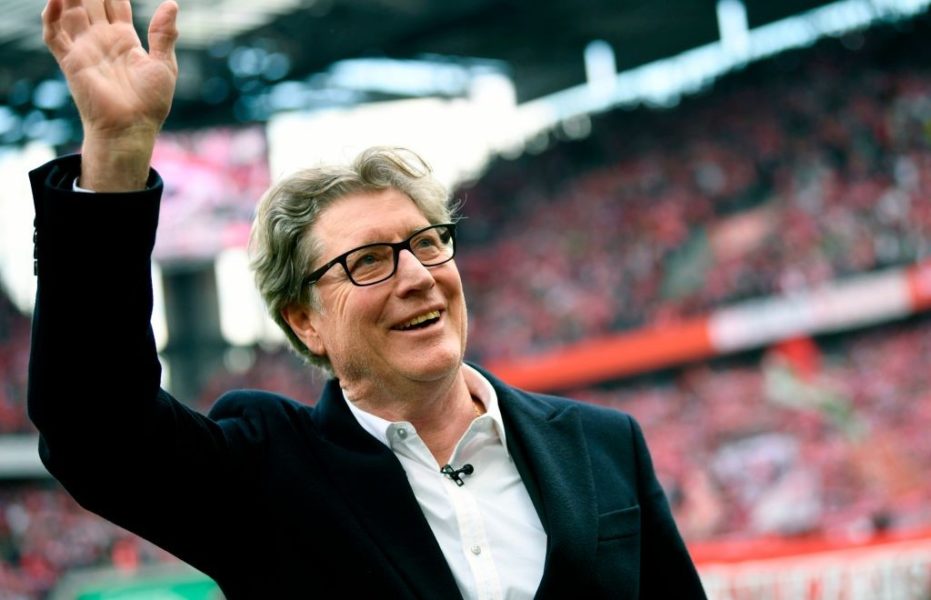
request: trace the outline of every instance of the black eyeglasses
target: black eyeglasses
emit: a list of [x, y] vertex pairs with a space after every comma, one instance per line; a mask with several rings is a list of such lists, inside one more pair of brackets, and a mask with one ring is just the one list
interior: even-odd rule
[[450, 261], [455, 256], [455, 224], [448, 223], [434, 225], [418, 230], [405, 240], [395, 243], [374, 243], [358, 247], [336, 257], [311, 273], [304, 280], [304, 285], [313, 285], [334, 265], [340, 264], [353, 284], [360, 286], [374, 285], [390, 278], [396, 273], [399, 255], [402, 250], [408, 250], [426, 267], [436, 266]]

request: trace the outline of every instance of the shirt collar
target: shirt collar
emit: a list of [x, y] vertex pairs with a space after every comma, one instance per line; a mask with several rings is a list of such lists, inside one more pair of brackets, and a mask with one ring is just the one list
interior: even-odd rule
[[[485, 408], [486, 412], [481, 418], [490, 418], [493, 422], [496, 431], [503, 446], [507, 451], [506, 435], [496, 393], [490, 382], [480, 373], [475, 369], [467, 364], [463, 363], [461, 368], [468, 389], [471, 395], [481, 401]], [[390, 448], [388, 437], [389, 428], [394, 424], [406, 422], [392, 422], [375, 415], [360, 408], [351, 400], [343, 388], [343, 396], [352, 414], [362, 428], [371, 435]]]

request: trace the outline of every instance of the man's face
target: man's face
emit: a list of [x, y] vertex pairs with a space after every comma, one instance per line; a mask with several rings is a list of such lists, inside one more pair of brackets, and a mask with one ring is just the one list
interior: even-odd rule
[[[343, 385], [364, 384], [382, 385], [406, 381], [435, 381], [454, 375], [463, 360], [466, 339], [467, 315], [460, 276], [454, 261], [427, 269], [409, 251], [401, 251], [394, 277], [375, 285], [360, 287], [352, 283], [341, 266], [333, 266], [315, 285], [321, 310], [308, 312], [308, 330], [298, 334], [314, 353], [326, 355]], [[320, 261], [312, 269], [347, 251], [369, 243], [400, 241], [430, 224], [411, 199], [397, 190], [389, 190], [351, 195], [336, 201], [321, 214], [310, 233], [320, 242]], [[412, 321], [428, 316], [426, 323], [411, 327]]]

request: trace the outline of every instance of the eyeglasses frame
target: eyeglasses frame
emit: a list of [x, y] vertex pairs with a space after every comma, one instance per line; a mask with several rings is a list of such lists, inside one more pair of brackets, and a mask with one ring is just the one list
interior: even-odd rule
[[[429, 264], [420, 263], [426, 267], [434, 267], [447, 263], [455, 257], [456, 251], [456, 223], [439, 223], [430, 225], [415, 231], [407, 238], [399, 242], [377, 242], [363, 245], [349, 250], [332, 259], [306, 276], [303, 281], [302, 286], [308, 286], [317, 283], [327, 271], [338, 264], [342, 266], [350, 282], [357, 287], [365, 287], [381, 283], [391, 278], [396, 274], [401, 250], [408, 250], [417, 259], [416, 255], [411, 247], [412, 240], [425, 231], [435, 228], [444, 227], [448, 229], [452, 245], [452, 254], [440, 262]], [[348, 256], [363, 249], [377, 246], [390, 246], [393, 251], [393, 264], [391, 272], [385, 277], [372, 282], [360, 283], [356, 282], [350, 273], [346, 260]]]

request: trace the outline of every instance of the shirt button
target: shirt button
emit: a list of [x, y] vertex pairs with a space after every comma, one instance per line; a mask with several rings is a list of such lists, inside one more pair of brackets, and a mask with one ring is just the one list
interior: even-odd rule
[[399, 428], [398, 430], [397, 428], [397, 436], [402, 439], [405, 439], [407, 436], [407, 430], [403, 428]]
[[477, 545], [473, 545], [470, 550], [474, 555], [478, 555], [481, 554], [481, 547]]

